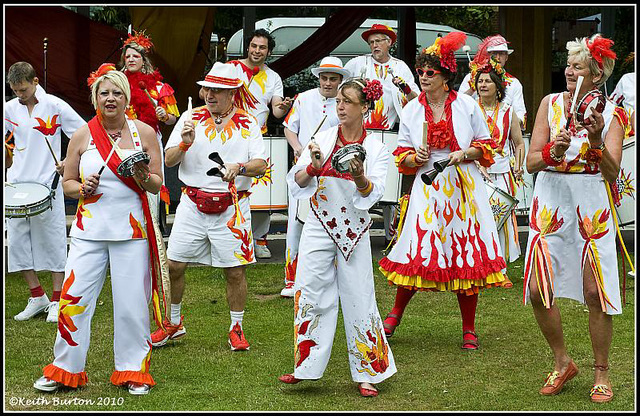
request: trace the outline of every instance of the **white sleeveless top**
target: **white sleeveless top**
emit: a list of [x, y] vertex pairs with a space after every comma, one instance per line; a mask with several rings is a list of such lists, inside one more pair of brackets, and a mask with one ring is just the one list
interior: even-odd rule
[[[73, 221], [70, 232], [71, 237], [89, 240], [117, 241], [146, 238], [146, 232], [145, 221], [140, 197], [114, 174], [107, 165], [101, 174], [99, 185], [91, 196], [79, 198], [76, 215]], [[81, 180], [90, 175], [99, 171], [104, 161], [91, 137], [86, 150], [81, 156], [79, 167]], [[116, 151], [122, 160], [134, 152], [142, 150], [141, 141], [135, 139], [140, 136], [133, 120], [127, 119], [127, 123], [134, 143], [134, 149], [117, 149]]]

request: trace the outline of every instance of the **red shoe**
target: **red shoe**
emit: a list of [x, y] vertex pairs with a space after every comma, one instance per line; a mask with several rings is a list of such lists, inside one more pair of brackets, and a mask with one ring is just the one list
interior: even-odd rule
[[165, 319], [163, 322], [164, 330], [162, 328], [158, 328], [155, 332], [151, 334], [152, 346], [155, 347], [159, 347], [164, 345], [170, 340], [176, 340], [182, 338], [186, 334], [186, 330], [183, 325], [183, 320], [184, 316], [181, 316], [179, 324], [173, 325], [170, 321]]
[[[477, 350], [479, 346], [477, 334], [473, 331], [469, 330], [463, 332], [463, 341], [461, 348], [467, 350]], [[468, 338], [466, 339], [464, 338], [466, 334], [470, 334], [473, 338]]]
[[360, 393], [362, 397], [374, 397], [378, 396], [378, 391], [376, 390], [371, 389], [363, 387], [362, 384], [359, 384], [358, 387]]
[[230, 346], [232, 351], [242, 351], [249, 350], [250, 346], [246, 340], [244, 336], [243, 331], [238, 322], [232, 329], [229, 334], [228, 342]]
[[502, 287], [505, 288], [512, 288], [513, 286], [513, 284], [507, 276], [505, 274], [505, 279], [502, 283]]
[[302, 381], [302, 379], [298, 379], [292, 374], [286, 374], [279, 377], [278, 376], [278, 380], [286, 384], [296, 384]]
[[555, 395], [559, 393], [562, 389], [565, 383], [575, 377], [578, 373], [578, 369], [576, 365], [572, 359], [568, 365], [566, 369], [561, 373], [557, 371], [552, 372], [548, 375], [544, 385], [539, 391], [541, 395]]
[[[402, 317], [396, 314], [388, 313], [383, 322], [383, 326], [386, 337], [389, 338], [394, 334], [396, 327], [400, 325], [400, 322]], [[395, 321], [395, 324], [391, 323]]]

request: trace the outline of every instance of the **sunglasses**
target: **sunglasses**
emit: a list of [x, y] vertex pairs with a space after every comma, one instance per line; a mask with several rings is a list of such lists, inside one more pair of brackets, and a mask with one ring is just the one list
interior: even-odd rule
[[426, 71], [420, 68], [416, 69], [416, 71], [419, 77], [426, 76], [430, 78], [435, 76], [437, 74], [441, 74], [441, 71], [436, 70], [432, 69], [426, 70]]

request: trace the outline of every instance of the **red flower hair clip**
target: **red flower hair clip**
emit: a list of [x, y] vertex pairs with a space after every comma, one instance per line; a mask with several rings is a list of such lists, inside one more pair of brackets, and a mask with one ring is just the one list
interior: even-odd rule
[[150, 37], [146, 36], [145, 31], [143, 30], [139, 32], [134, 30], [134, 35], [129, 34], [123, 45], [123, 48], [132, 43], [136, 44], [143, 48], [145, 52], [149, 52], [154, 46], [152, 42]]
[[89, 78], [88, 76], [87, 83], [90, 88], [98, 78], [104, 75], [110, 71], [116, 70], [115, 64], [111, 63], [104, 63], [95, 71], [91, 72]]
[[587, 47], [588, 47], [591, 55], [596, 61], [598, 64], [598, 66], [602, 71], [603, 67], [603, 59], [605, 58], [616, 59], [616, 53], [610, 49], [614, 44], [613, 40], [597, 35], [592, 41], [586, 40]]
[[364, 93], [367, 100], [374, 102], [378, 100], [382, 97], [383, 93], [383, 88], [381, 82], [378, 80], [367, 80], [366, 85], [363, 89], [363, 93]]

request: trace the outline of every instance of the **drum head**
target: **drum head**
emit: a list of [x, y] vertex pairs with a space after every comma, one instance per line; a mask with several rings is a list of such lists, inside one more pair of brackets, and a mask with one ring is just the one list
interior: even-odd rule
[[357, 143], [349, 144], [337, 150], [334, 154], [331, 161], [332, 166], [337, 172], [342, 173], [347, 173], [349, 170], [350, 160], [357, 157], [364, 162], [366, 155], [366, 151], [363, 146]]
[[12, 184], [6, 183], [4, 189], [5, 206], [25, 206], [35, 204], [48, 198], [50, 194], [50, 189], [46, 186], [38, 183], [26, 182], [21, 183], [14, 183]]
[[133, 169], [136, 163], [143, 162], [149, 164], [150, 160], [150, 156], [146, 153], [142, 151], [134, 151], [136, 152], [122, 160], [117, 169], [118, 174], [125, 177], [130, 177], [134, 175]]
[[588, 92], [583, 98], [578, 106], [576, 113], [576, 117], [577, 121], [581, 124], [586, 125], [590, 124], [588, 119], [592, 114], [594, 109], [600, 113], [604, 110], [606, 102], [604, 95], [597, 90], [593, 90]]

